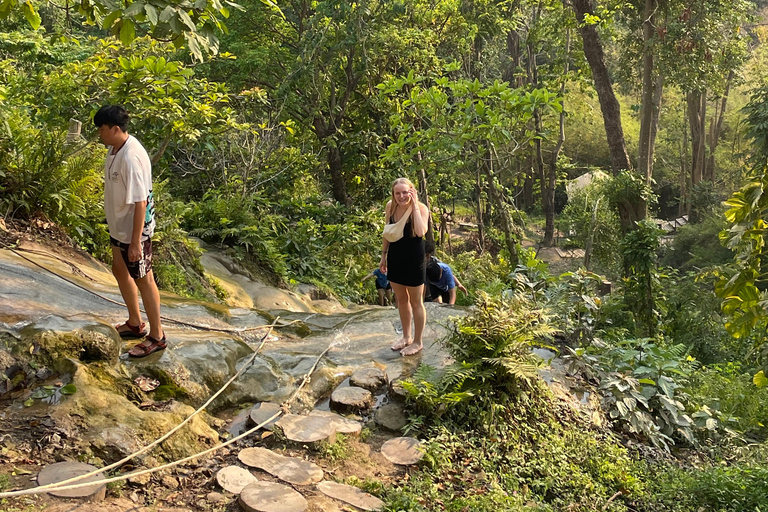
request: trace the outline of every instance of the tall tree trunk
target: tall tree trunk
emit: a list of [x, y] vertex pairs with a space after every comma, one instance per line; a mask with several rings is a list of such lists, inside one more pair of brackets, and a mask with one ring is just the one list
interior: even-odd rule
[[632, 166], [627, 151], [621, 120], [619, 103], [615, 96], [605, 62], [603, 48], [595, 25], [584, 23], [585, 16], [594, 14], [590, 0], [570, 0], [576, 15], [579, 31], [583, 40], [583, 48], [585, 56], [591, 69], [603, 116], [604, 123], [612, 164], [612, 170], [614, 175], [623, 170], [631, 170]]
[[733, 79], [734, 74], [732, 70], [728, 76], [724, 93], [720, 100], [719, 110], [716, 114], [716, 118], [712, 119], [710, 125], [710, 132], [708, 137], [709, 141], [709, 157], [706, 169], [706, 179], [714, 183], [716, 176], [716, 171], [715, 152], [718, 145], [724, 119], [730, 87]]
[[[427, 175], [423, 165], [421, 164], [419, 174], [419, 199], [427, 206], [429, 213], [429, 219], [427, 232], [425, 235], [425, 241], [434, 243], [435, 239], [434, 234], [434, 224], [432, 221], [432, 214], [431, 205], [429, 201], [428, 186]], [[423, 157], [421, 151], [418, 151], [416, 157], [418, 162], [423, 162]]]
[[692, 91], [687, 94], [687, 103], [689, 123], [691, 132], [691, 146], [692, 150], [691, 173], [691, 185], [694, 186], [703, 180], [704, 174], [704, 170], [706, 159], [705, 129], [706, 125], [706, 91]]
[[479, 243], [481, 252], [485, 250], [484, 230], [484, 218], [482, 204], [482, 193], [483, 189], [482, 182], [481, 167], [480, 163], [476, 163], [476, 174], [475, 191], [477, 200], [476, 209]]
[[[663, 83], [663, 78], [657, 74], [654, 68], [653, 39], [656, 14], [658, 7], [658, 0], [645, 0], [645, 6], [643, 16], [643, 87], [641, 107], [641, 121], [638, 152], [638, 170], [644, 177], [647, 185], [651, 185], [653, 173], [653, 159], [658, 122]], [[643, 210], [648, 214], [647, 202], [643, 200]]]
[[352, 204], [351, 198], [347, 192], [345, 180], [343, 178], [341, 153], [335, 141], [329, 137], [327, 152], [328, 167], [331, 179], [333, 197], [337, 201], [348, 206]]
[[517, 265], [518, 260], [517, 245], [515, 237], [513, 233], [512, 224], [507, 205], [501, 193], [496, 187], [493, 166], [493, 159], [492, 154], [488, 154], [482, 161], [481, 166], [485, 171], [487, 178], [487, 183], [490, 199], [493, 203], [500, 221], [501, 227], [504, 234], [505, 244], [509, 254], [510, 262], [513, 267]]
[[534, 186], [535, 180], [534, 169], [533, 154], [529, 154], [529, 156], [526, 168], [526, 172], [524, 180], [523, 191], [524, 202], [526, 211], [528, 211], [535, 205], [534, 196]]
[[567, 78], [569, 71], [570, 30], [566, 29], [565, 61], [563, 77], [560, 88], [561, 104], [561, 110], [559, 122], [559, 130], [558, 139], [550, 157], [549, 170], [546, 177], [546, 182], [542, 180], [542, 202], [545, 215], [545, 230], [542, 245], [548, 247], [553, 245], [555, 228], [554, 224], [555, 210], [554, 203], [556, 182], [557, 178], [557, 163], [563, 146], [565, 141], [565, 114], [564, 101]]
[[681, 151], [680, 184], [680, 199], [678, 211], [678, 215], [681, 216], [688, 212], [688, 183], [690, 177], [688, 171], [688, 124], [686, 120], [687, 116], [684, 112], [682, 124], [683, 135]]

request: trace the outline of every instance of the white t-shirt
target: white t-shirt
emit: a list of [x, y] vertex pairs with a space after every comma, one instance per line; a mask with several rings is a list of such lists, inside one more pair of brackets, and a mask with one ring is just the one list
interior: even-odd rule
[[111, 237], [122, 243], [130, 244], [133, 227], [133, 219], [136, 202], [147, 201], [147, 205], [141, 241], [148, 240], [153, 234], [155, 225], [152, 189], [151, 161], [145, 149], [135, 137], [129, 135], [125, 143], [115, 156], [110, 145], [105, 165], [105, 194], [104, 207]]

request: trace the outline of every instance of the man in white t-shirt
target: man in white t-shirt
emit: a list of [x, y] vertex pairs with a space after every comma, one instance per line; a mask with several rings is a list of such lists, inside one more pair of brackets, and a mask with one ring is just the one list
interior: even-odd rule
[[[152, 189], [151, 161], [145, 149], [137, 139], [127, 133], [129, 115], [122, 106], [106, 105], [98, 110], [93, 119], [102, 141], [109, 149], [105, 165], [105, 194], [104, 207], [109, 228], [113, 259], [112, 270], [128, 309], [129, 316], [126, 322], [115, 327], [122, 338], [144, 338], [143, 342], [133, 347], [128, 353], [134, 357], [143, 357], [166, 347], [166, 340], [160, 317], [160, 298], [152, 270], [152, 247], [151, 240], [155, 225]], [[149, 333], [144, 329], [145, 325], [142, 321], [138, 297], [140, 292], [149, 323]]]

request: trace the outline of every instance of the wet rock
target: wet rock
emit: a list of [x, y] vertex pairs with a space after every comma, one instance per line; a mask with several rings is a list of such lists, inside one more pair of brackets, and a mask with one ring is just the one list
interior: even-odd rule
[[388, 390], [388, 394], [390, 398], [396, 401], [403, 402], [406, 400], [407, 393], [403, 387], [400, 379], [394, 379], [389, 383]]
[[289, 487], [281, 484], [260, 481], [248, 485], [241, 491], [239, 499], [240, 506], [247, 512], [303, 512], [307, 507], [307, 501], [303, 496]]
[[[258, 481], [257, 478], [246, 469], [236, 466], [227, 466], [218, 471], [216, 475], [217, 482], [225, 491], [235, 494], [239, 494], [245, 486]], [[223, 501], [223, 495], [222, 498], [219, 502]], [[211, 501], [209, 495], [209, 501]]]
[[362, 388], [349, 386], [351, 387], [339, 388], [332, 393], [330, 400], [330, 405], [332, 409], [341, 412], [357, 412], [369, 409], [373, 403], [373, 397], [370, 391]]
[[[279, 404], [268, 402], [265, 402], [258, 404], [251, 409], [247, 422], [248, 426], [252, 428], [263, 423], [281, 410]], [[271, 431], [279, 417], [274, 419], [262, 427], [265, 430]]]
[[315, 371], [312, 375], [310, 384], [313, 397], [322, 397], [327, 396], [345, 379], [350, 375], [353, 369], [346, 367], [342, 368], [328, 367], [324, 367]]
[[403, 409], [401, 405], [396, 403], [390, 403], [379, 408], [375, 411], [374, 420], [377, 424], [389, 430], [397, 432], [401, 431], [407, 423], [407, 418], [405, 417]]
[[377, 511], [382, 509], [384, 505], [383, 501], [355, 487], [334, 482], [326, 481], [318, 484], [317, 488], [326, 495], [344, 502], [366, 511]]
[[[97, 469], [96, 467], [86, 464], [78, 462], [61, 462], [45, 466], [37, 476], [37, 481], [40, 486], [43, 486], [60, 482], [89, 473]], [[106, 495], [106, 484], [102, 483], [97, 483], [92, 485], [68, 490], [52, 490], [48, 493], [56, 497], [75, 498], [83, 498], [89, 501], [102, 501]], [[97, 473], [76, 483], [86, 483], [101, 480], [105, 478], [104, 473]]]
[[283, 481], [295, 485], [308, 485], [319, 482], [323, 479], [324, 475], [322, 468], [311, 462], [293, 457], [284, 456], [264, 448], [256, 447], [242, 450], [238, 455], [238, 459], [247, 466], [261, 469]]
[[398, 437], [385, 442], [382, 446], [381, 451], [382, 455], [394, 464], [403, 465], [412, 465], [417, 463], [423, 457], [424, 453], [420, 449], [420, 441], [416, 439], [407, 437]]
[[91, 320], [76, 320], [66, 319], [51, 315], [38, 320], [20, 330], [20, 338], [36, 345], [37, 356], [48, 363], [52, 363], [59, 359], [68, 357], [85, 362], [92, 362], [101, 361], [110, 364], [116, 364], [121, 349], [122, 341], [114, 328], [108, 324]]
[[386, 387], [387, 383], [387, 376], [385, 371], [378, 368], [363, 368], [354, 372], [350, 378], [350, 385], [366, 389], [373, 393], [374, 393]]

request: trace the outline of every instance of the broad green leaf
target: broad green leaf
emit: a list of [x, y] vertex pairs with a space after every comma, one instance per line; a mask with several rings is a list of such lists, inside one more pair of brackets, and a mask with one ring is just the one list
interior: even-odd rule
[[768, 378], [765, 374], [763, 370], [762, 370], [753, 376], [753, 384], [758, 387], [761, 388], [765, 387], [768, 383]]
[[67, 384], [60, 389], [60, 393], [64, 395], [70, 395], [74, 394], [77, 390], [76, 386], [73, 384]]
[[36, 30], [40, 27], [41, 23], [41, 18], [37, 10], [29, 0], [22, 5], [22, 10], [27, 21], [34, 30]]
[[128, 7], [123, 11], [124, 16], [128, 17], [129, 16], [136, 16], [144, 11], [144, 2], [134, 2]]
[[135, 27], [133, 21], [129, 19], [124, 19], [120, 31], [120, 39], [123, 44], [127, 46], [135, 39]]
[[145, 10], [147, 17], [152, 25], [157, 25], [158, 21], [158, 14], [157, 10], [154, 6], [150, 4], [145, 4]]

